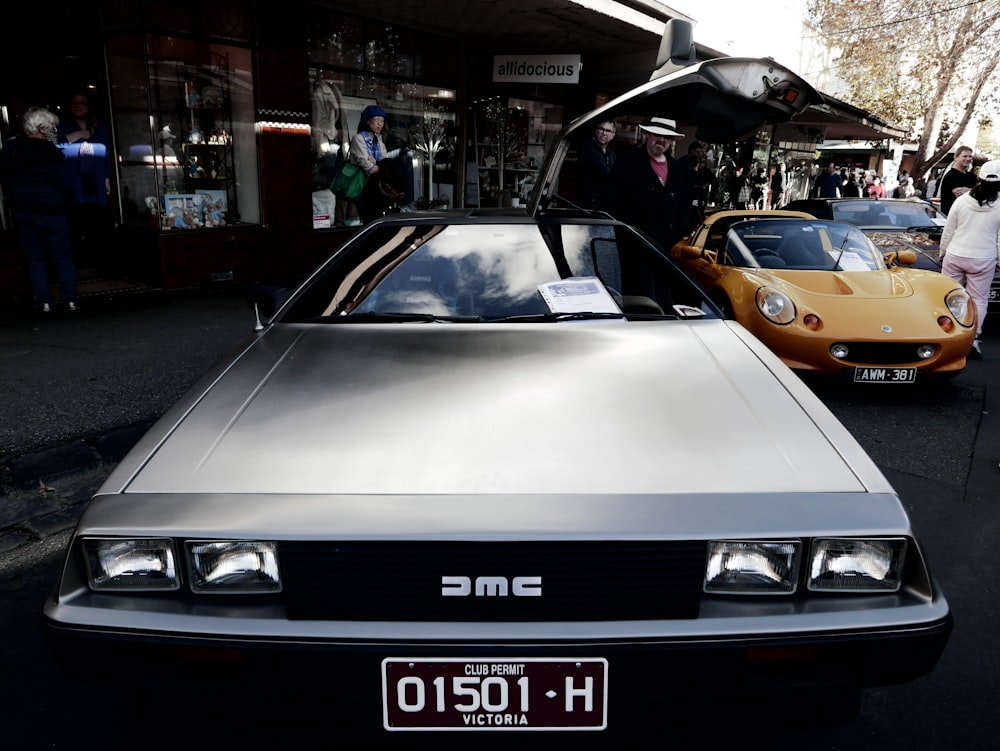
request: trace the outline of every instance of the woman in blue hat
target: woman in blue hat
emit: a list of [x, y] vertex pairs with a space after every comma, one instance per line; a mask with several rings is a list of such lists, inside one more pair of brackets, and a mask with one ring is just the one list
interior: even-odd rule
[[403, 195], [402, 175], [391, 159], [400, 152], [388, 152], [381, 135], [386, 125], [386, 111], [377, 105], [368, 105], [362, 112], [357, 134], [352, 138], [349, 153], [350, 162], [363, 169], [370, 176], [358, 202], [359, 217], [366, 223], [384, 214], [399, 210], [397, 204]]
[[353, 164], [364, 169], [370, 178], [378, 173], [378, 162], [386, 157], [386, 148], [381, 134], [385, 126], [386, 116], [385, 110], [376, 105], [368, 105], [362, 112], [357, 134], [352, 138], [350, 146], [349, 159]]

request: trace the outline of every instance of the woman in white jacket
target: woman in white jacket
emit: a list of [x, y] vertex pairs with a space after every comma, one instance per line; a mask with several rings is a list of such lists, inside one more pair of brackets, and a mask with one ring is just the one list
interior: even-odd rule
[[956, 199], [948, 215], [941, 242], [942, 272], [964, 285], [977, 307], [978, 315], [977, 332], [971, 355], [981, 356], [981, 332], [987, 309], [991, 283], [1000, 258], [1000, 160], [986, 162], [979, 170], [979, 183], [969, 192]]

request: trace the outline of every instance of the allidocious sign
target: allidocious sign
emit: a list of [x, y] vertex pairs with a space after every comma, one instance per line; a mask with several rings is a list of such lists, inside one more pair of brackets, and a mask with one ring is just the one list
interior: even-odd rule
[[579, 80], [580, 55], [495, 55], [493, 67], [493, 82], [521, 82], [577, 84]]

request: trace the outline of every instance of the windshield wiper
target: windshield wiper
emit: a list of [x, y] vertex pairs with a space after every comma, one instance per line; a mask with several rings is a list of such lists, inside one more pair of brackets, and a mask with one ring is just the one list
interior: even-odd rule
[[480, 322], [484, 320], [481, 316], [465, 315], [443, 315], [427, 313], [373, 312], [344, 315], [320, 316], [305, 322], [340, 323], [374, 323], [397, 322], [403, 323], [412, 322], [457, 322], [461, 323], [474, 322]]
[[541, 314], [515, 315], [488, 319], [492, 322], [524, 322], [528, 323], [545, 322], [555, 322], [571, 320], [625, 319], [624, 313], [597, 312], [550, 312]]
[[831, 269], [832, 271], [836, 271], [840, 265], [841, 260], [845, 252], [849, 238], [845, 233], [844, 239], [840, 247], [838, 255]]

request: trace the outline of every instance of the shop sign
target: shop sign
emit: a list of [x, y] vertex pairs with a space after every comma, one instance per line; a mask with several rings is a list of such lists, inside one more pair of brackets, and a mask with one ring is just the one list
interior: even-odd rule
[[568, 84], [579, 83], [580, 55], [495, 55], [493, 67], [493, 82], [563, 83]]

